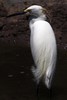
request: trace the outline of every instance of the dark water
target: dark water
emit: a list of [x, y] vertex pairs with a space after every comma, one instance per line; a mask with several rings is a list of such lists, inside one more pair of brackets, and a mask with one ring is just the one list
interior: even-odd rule
[[[0, 54], [0, 100], [37, 100], [36, 91], [36, 84], [33, 80], [33, 76], [32, 75], [31, 70], [30, 70], [33, 63], [32, 57], [30, 52], [30, 48], [28, 47], [23, 47], [20, 46], [16, 47], [1, 47]], [[45, 87], [43, 84], [40, 84], [39, 96], [39, 100], [67, 100], [67, 55], [65, 50], [65, 52], [62, 50], [58, 50], [58, 55], [57, 66], [56, 73], [54, 79], [54, 81], [52, 87], [51, 96], [49, 96], [49, 92]]]

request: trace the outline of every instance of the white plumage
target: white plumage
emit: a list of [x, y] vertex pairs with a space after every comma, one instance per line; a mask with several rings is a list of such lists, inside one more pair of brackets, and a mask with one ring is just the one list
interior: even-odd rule
[[37, 82], [38, 85], [41, 79], [45, 84], [47, 87], [48, 88], [52, 87], [51, 86], [51, 84], [55, 68], [56, 62], [57, 49], [56, 46], [56, 40], [54, 34], [54, 32], [51, 26], [46, 20], [46, 15], [45, 15], [43, 10], [45, 9], [43, 8], [42, 7], [37, 5], [34, 5], [29, 7], [25, 10], [23, 11], [28, 12], [29, 12], [29, 13], [31, 17], [30, 23], [29, 24], [31, 32], [30, 41], [31, 50], [34, 61], [36, 67], [33, 67], [32, 70], [33, 73]]

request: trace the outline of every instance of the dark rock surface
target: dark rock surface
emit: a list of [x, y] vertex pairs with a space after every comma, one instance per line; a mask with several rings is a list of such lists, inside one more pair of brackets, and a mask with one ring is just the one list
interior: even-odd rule
[[[5, 19], [4, 16], [8, 15], [15, 12], [21, 11], [32, 4], [37, 4], [42, 5], [42, 6], [47, 8], [50, 14], [51, 24], [55, 32], [56, 37], [57, 41], [58, 54], [57, 63], [56, 73], [54, 79], [54, 81], [52, 87], [52, 92], [51, 97], [47, 96], [49, 95], [48, 91], [43, 84], [40, 85], [39, 98], [39, 100], [66, 100], [67, 98], [67, 26], [67, 1], [65, 0], [33, 0], [20, 0], [20, 2], [18, 3], [14, 3], [16, 2], [11, 3], [11, 0], [0, 0], [0, 100], [37, 100], [36, 91], [36, 85], [34, 81], [33, 80], [33, 76], [30, 69], [33, 63], [33, 60], [31, 55], [29, 42], [30, 32], [28, 24], [28, 22], [25, 15], [21, 16], [17, 16], [12, 18]], [[5, 1], [10, 1], [9, 3]], [[1, 26], [4, 24], [5, 24], [3, 27]], [[17, 0], [13, 0], [15, 1]]]

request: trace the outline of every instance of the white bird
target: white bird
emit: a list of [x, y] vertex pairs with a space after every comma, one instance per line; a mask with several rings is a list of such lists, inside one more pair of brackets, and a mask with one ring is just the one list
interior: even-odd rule
[[6, 16], [6, 18], [13, 17], [11, 16], [21, 15], [28, 12], [30, 19], [29, 25], [30, 27], [31, 32], [30, 41], [31, 50], [35, 65], [32, 69], [32, 71], [34, 75], [35, 79], [38, 85], [41, 80], [42, 80], [44, 84], [45, 82], [45, 84], [48, 89], [50, 89], [53, 77], [55, 70], [56, 63], [57, 53], [56, 39], [55, 38], [54, 32], [51, 26], [46, 20], [47, 19], [46, 14], [46, 9], [45, 9], [42, 7], [38, 5], [33, 5], [24, 10], [24, 12], [17, 13]]
[[24, 10], [24, 12], [28, 12], [30, 16], [30, 20], [29, 25], [31, 33], [30, 39], [30, 43], [31, 49], [32, 54], [35, 65], [32, 69], [32, 71], [34, 75], [35, 79], [38, 85], [41, 80], [42, 80], [48, 89], [50, 89], [52, 81], [52, 80], [54, 73], [56, 64], [57, 50], [56, 41], [55, 37], [54, 32], [51, 26], [46, 20], [46, 13], [43, 12], [47, 10], [42, 7], [38, 5], [33, 5]]

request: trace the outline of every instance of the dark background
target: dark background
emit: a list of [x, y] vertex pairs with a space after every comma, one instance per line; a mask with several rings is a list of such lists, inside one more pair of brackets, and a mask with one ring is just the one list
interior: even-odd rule
[[[50, 98], [49, 93], [48, 91], [43, 84], [40, 84], [39, 96], [39, 100], [66, 100], [67, 98], [67, 26], [66, 28], [67, 24], [67, 1], [65, 0], [0, 0], [0, 100], [35, 100], [37, 99], [36, 92], [36, 84], [33, 79], [33, 76], [31, 72], [31, 66], [33, 65], [33, 61], [30, 49], [29, 40], [30, 34], [29, 34], [30, 32], [28, 24], [28, 22], [25, 15], [21, 16], [17, 16], [12, 18], [5, 19], [4, 16], [17, 12], [21, 11], [32, 4], [37, 4], [41, 5], [47, 9], [50, 15], [51, 23], [52, 26], [54, 30], [56, 36], [58, 53], [57, 60], [56, 71], [53, 82], [51, 96]], [[5, 24], [3, 27], [1, 26], [4, 24]]]

